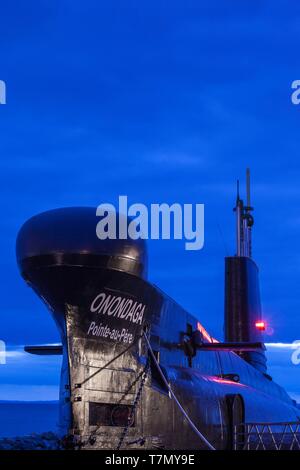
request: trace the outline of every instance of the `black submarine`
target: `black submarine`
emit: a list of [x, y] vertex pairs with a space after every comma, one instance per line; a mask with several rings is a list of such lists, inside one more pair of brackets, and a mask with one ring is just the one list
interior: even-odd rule
[[29, 219], [21, 228], [16, 243], [17, 261], [23, 278], [49, 308], [61, 336], [61, 344], [49, 346], [26, 346], [25, 351], [36, 354], [62, 354], [59, 427], [66, 446], [77, 449], [175, 449], [208, 449], [212, 450], [233, 449], [300, 449], [300, 407], [267, 373], [264, 339], [264, 322], [262, 316], [257, 266], [251, 256], [252, 209], [250, 202], [250, 178], [247, 172], [247, 204], [243, 203], [238, 193], [235, 207], [237, 251], [235, 256], [225, 258], [225, 338], [222, 343], [213, 338], [202, 325], [203, 319], [189, 313], [154, 285], [147, 280], [147, 252], [144, 240], [116, 239], [99, 240], [96, 235], [96, 209], [88, 207], [64, 208], [44, 212]]

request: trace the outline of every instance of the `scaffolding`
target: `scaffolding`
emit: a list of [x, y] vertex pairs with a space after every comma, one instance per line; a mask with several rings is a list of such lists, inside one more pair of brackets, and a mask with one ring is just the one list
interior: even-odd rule
[[249, 423], [236, 425], [234, 428], [234, 450], [300, 450], [300, 421], [296, 422], [266, 423]]

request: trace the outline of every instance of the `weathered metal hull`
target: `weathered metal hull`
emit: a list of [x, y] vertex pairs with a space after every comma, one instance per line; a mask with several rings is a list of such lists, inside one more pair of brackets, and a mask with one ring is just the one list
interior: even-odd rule
[[[98, 335], [100, 330], [90, 328], [91, 323], [121, 330], [126, 329], [136, 339], [140, 337], [144, 327], [150, 328], [152, 349], [159, 355], [159, 360], [172, 387], [182, 405], [199, 429], [216, 448], [223, 449], [232, 446], [232, 426], [230, 414], [230, 400], [237, 395], [242, 397], [244, 405], [244, 418], [246, 422], [262, 421], [267, 422], [296, 421], [300, 413], [284, 390], [233, 352], [198, 351], [189, 367], [188, 358], [178, 346], [187, 329], [196, 330], [199, 322], [197, 318], [189, 314], [154, 286], [138, 277], [120, 271], [89, 267], [45, 266], [41, 268], [32, 266], [27, 272], [27, 277], [50, 307], [61, 334], [64, 353], [63, 370], [61, 382], [61, 433], [74, 436], [74, 441], [80, 449], [117, 449], [124, 426], [110, 422], [106, 414], [118, 405], [132, 405], [140, 382], [129, 388], [144, 368], [148, 354], [144, 339], [140, 339], [124, 354], [103, 370], [104, 366], [129, 345], [125, 342]], [[134, 424], [129, 428], [121, 448], [128, 449], [136, 448], [143, 449], [202, 449], [206, 447], [190, 427], [163, 385], [152, 364], [134, 414]], [[113, 298], [130, 299], [146, 307], [142, 321], [136, 323], [116, 315], [97, 310], [95, 300], [102, 293]], [[223, 379], [224, 375], [234, 373], [240, 376], [240, 383]], [[111, 406], [107, 412], [105, 405]], [[92, 304], [95, 311], [91, 312]]]
[[[200, 344], [213, 341], [196, 317], [188, 313], [157, 288], [146, 281], [147, 253], [143, 240], [97, 239], [95, 229], [97, 220], [94, 208], [69, 208], [55, 210], [40, 214], [27, 221], [21, 229], [17, 241], [17, 258], [22, 275], [50, 309], [61, 335], [63, 358], [60, 394], [60, 424], [61, 434], [70, 438], [71, 444], [81, 449], [156, 449], [207, 449], [203, 436], [217, 449], [243, 448], [243, 435], [237, 445], [234, 441], [234, 430], [245, 423], [266, 423], [299, 422], [300, 410], [283, 389], [273, 382], [265, 372], [265, 360], [263, 354], [246, 354], [241, 357], [229, 350], [194, 350], [192, 340], [200, 336]], [[254, 315], [260, 315], [257, 269], [251, 260], [241, 258], [228, 262], [226, 302], [227, 341], [262, 341], [253, 329]], [[181, 405], [181, 410], [170, 396], [169, 383]], [[197, 432], [187, 420], [184, 410], [193, 422]], [[148, 337], [151, 351], [149, 356]]]

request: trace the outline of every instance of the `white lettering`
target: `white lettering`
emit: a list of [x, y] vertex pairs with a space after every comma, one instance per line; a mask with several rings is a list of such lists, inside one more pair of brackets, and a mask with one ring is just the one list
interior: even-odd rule
[[300, 80], [294, 80], [292, 83], [291, 88], [296, 90], [292, 93], [291, 97], [291, 100], [293, 104], [298, 105], [300, 102]]
[[185, 204], [184, 207], [185, 212], [184, 225], [184, 232], [186, 240], [195, 240], [192, 242], [186, 242], [185, 244], [186, 250], [190, 251], [191, 250], [199, 250], [203, 248], [204, 244], [204, 204], [196, 204], [196, 218], [195, 216], [196, 227], [193, 232], [193, 221], [192, 212], [193, 208], [191, 204]]
[[97, 207], [96, 215], [103, 217], [98, 223], [96, 227], [96, 232], [97, 236], [100, 240], [111, 239], [116, 239], [116, 212], [114, 206], [111, 204], [102, 204]]
[[[117, 211], [113, 204], [102, 204], [97, 207], [96, 215], [102, 217], [96, 226], [96, 235], [100, 240], [113, 239], [118, 239], [122, 240], [128, 238], [133, 240], [150, 238], [155, 240], [162, 239], [169, 240], [172, 239], [179, 240], [184, 238], [189, 241], [185, 243], [185, 250], [199, 250], [203, 248], [204, 244], [204, 204], [185, 204], [173, 203], [172, 205], [164, 204], [150, 204], [150, 218], [148, 212], [148, 208], [144, 204], [138, 203], [128, 206], [127, 196], [119, 196], [119, 207]], [[193, 207], [195, 207], [195, 222], [193, 221], [194, 213]], [[299, 96], [300, 94], [300, 80], [299, 82]]]
[[[119, 296], [115, 296], [103, 292], [98, 294], [92, 302], [90, 308], [90, 312], [111, 316], [117, 317], [121, 319], [124, 319], [129, 322], [142, 325], [144, 317], [146, 306], [142, 303], [135, 302], [131, 299]], [[90, 328], [93, 329], [95, 325], [93, 321], [90, 325]]]

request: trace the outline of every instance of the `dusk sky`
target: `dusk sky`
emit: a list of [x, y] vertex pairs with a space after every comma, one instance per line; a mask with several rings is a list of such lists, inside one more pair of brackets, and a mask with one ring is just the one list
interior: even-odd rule
[[205, 203], [205, 245], [201, 251], [185, 251], [183, 241], [149, 241], [149, 279], [200, 319], [214, 337], [223, 338], [224, 256], [235, 253], [234, 213], [236, 179], [240, 178], [243, 192], [246, 166], [252, 169], [252, 202], [254, 206], [253, 256], [259, 267], [264, 317], [273, 333], [265, 340], [272, 345], [269, 352], [269, 372], [300, 401], [300, 367], [291, 363], [292, 342], [300, 339], [300, 107], [291, 103], [291, 83], [300, 77], [299, 65], [300, 5], [298, 1], [204, 1], [114, 1], [110, 2], [65, 0], [39, 1], [9, 1], [1, 4], [0, 48], [1, 52], [0, 77], [7, 85], [7, 103], [0, 106], [0, 167], [1, 312], [0, 339], [6, 342], [9, 351], [6, 365], [0, 365], [0, 400], [56, 399], [59, 379], [60, 358], [32, 357], [22, 352], [23, 345], [60, 342], [53, 320], [40, 300], [25, 284], [18, 271], [15, 256], [15, 241], [19, 228], [31, 216], [45, 210], [66, 206], [96, 206], [104, 202], [117, 204], [119, 195], [128, 195], [129, 203]]

